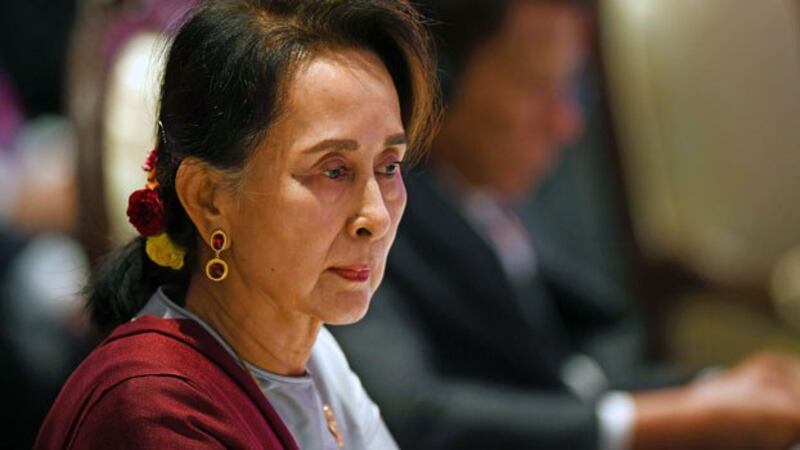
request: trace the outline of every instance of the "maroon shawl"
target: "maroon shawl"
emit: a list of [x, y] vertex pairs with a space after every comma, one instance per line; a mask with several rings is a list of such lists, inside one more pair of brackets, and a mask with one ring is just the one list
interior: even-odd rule
[[34, 449], [103, 448], [126, 449], [159, 448], [203, 449], [218, 448], [293, 450], [298, 448], [285, 426], [256, 384], [221, 345], [197, 323], [189, 320], [163, 319], [145, 315], [135, 321], [119, 326], [76, 370], [65, 384], [43, 424]]

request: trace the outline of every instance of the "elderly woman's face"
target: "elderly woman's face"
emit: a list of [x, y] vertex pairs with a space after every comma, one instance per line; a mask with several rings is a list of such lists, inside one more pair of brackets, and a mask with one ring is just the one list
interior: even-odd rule
[[247, 166], [243, 176], [238, 210], [231, 222], [233, 270], [237, 270], [250, 291], [258, 293], [278, 308], [309, 315], [326, 323], [342, 324], [356, 321], [365, 314], [371, 297], [383, 277], [386, 258], [406, 203], [406, 193], [399, 166], [407, 150], [398, 97], [390, 75], [378, 57], [369, 51], [343, 49], [322, 53], [300, 68], [288, 88], [288, 102], [279, 121], [275, 123]]

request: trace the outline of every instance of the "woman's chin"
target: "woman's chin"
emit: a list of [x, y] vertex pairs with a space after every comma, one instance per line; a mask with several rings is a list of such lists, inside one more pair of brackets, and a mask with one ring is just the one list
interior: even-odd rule
[[355, 323], [362, 319], [368, 311], [371, 295], [364, 293], [359, 293], [351, 292], [346, 295], [339, 295], [328, 304], [326, 310], [323, 314], [323, 320], [326, 324], [333, 325], [346, 325]]

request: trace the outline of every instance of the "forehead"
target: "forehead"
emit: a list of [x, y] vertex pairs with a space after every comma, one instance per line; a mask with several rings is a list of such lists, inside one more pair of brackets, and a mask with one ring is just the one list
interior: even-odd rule
[[586, 13], [578, 7], [538, 1], [515, 1], [510, 7], [501, 30], [489, 44], [492, 52], [507, 64], [528, 72], [535, 72], [542, 75], [559, 76], [569, 74], [582, 64], [588, 45], [588, 24]]
[[374, 140], [383, 142], [387, 134], [403, 132], [398, 96], [390, 74], [378, 56], [369, 50], [353, 49], [335, 49], [321, 52], [299, 66], [285, 88], [286, 101], [279, 119], [270, 129], [270, 141], [294, 148], [313, 145], [322, 139], [356, 138], [367, 141]]
[[333, 107], [339, 112], [365, 107], [376, 102], [397, 103], [397, 95], [392, 79], [385, 66], [376, 54], [368, 50], [344, 48], [346, 49], [326, 50], [314, 56], [299, 67], [288, 86], [288, 111], [300, 112], [308, 110], [326, 110]]

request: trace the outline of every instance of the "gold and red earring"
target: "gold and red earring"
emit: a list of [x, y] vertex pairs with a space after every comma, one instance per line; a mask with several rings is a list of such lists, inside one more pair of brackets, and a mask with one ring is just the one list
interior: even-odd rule
[[214, 258], [208, 261], [205, 268], [206, 276], [211, 280], [215, 282], [222, 282], [228, 275], [229, 270], [226, 262], [220, 258], [220, 253], [229, 247], [229, 241], [225, 232], [220, 229], [216, 229], [212, 234], [209, 240], [210, 247], [215, 254]]

